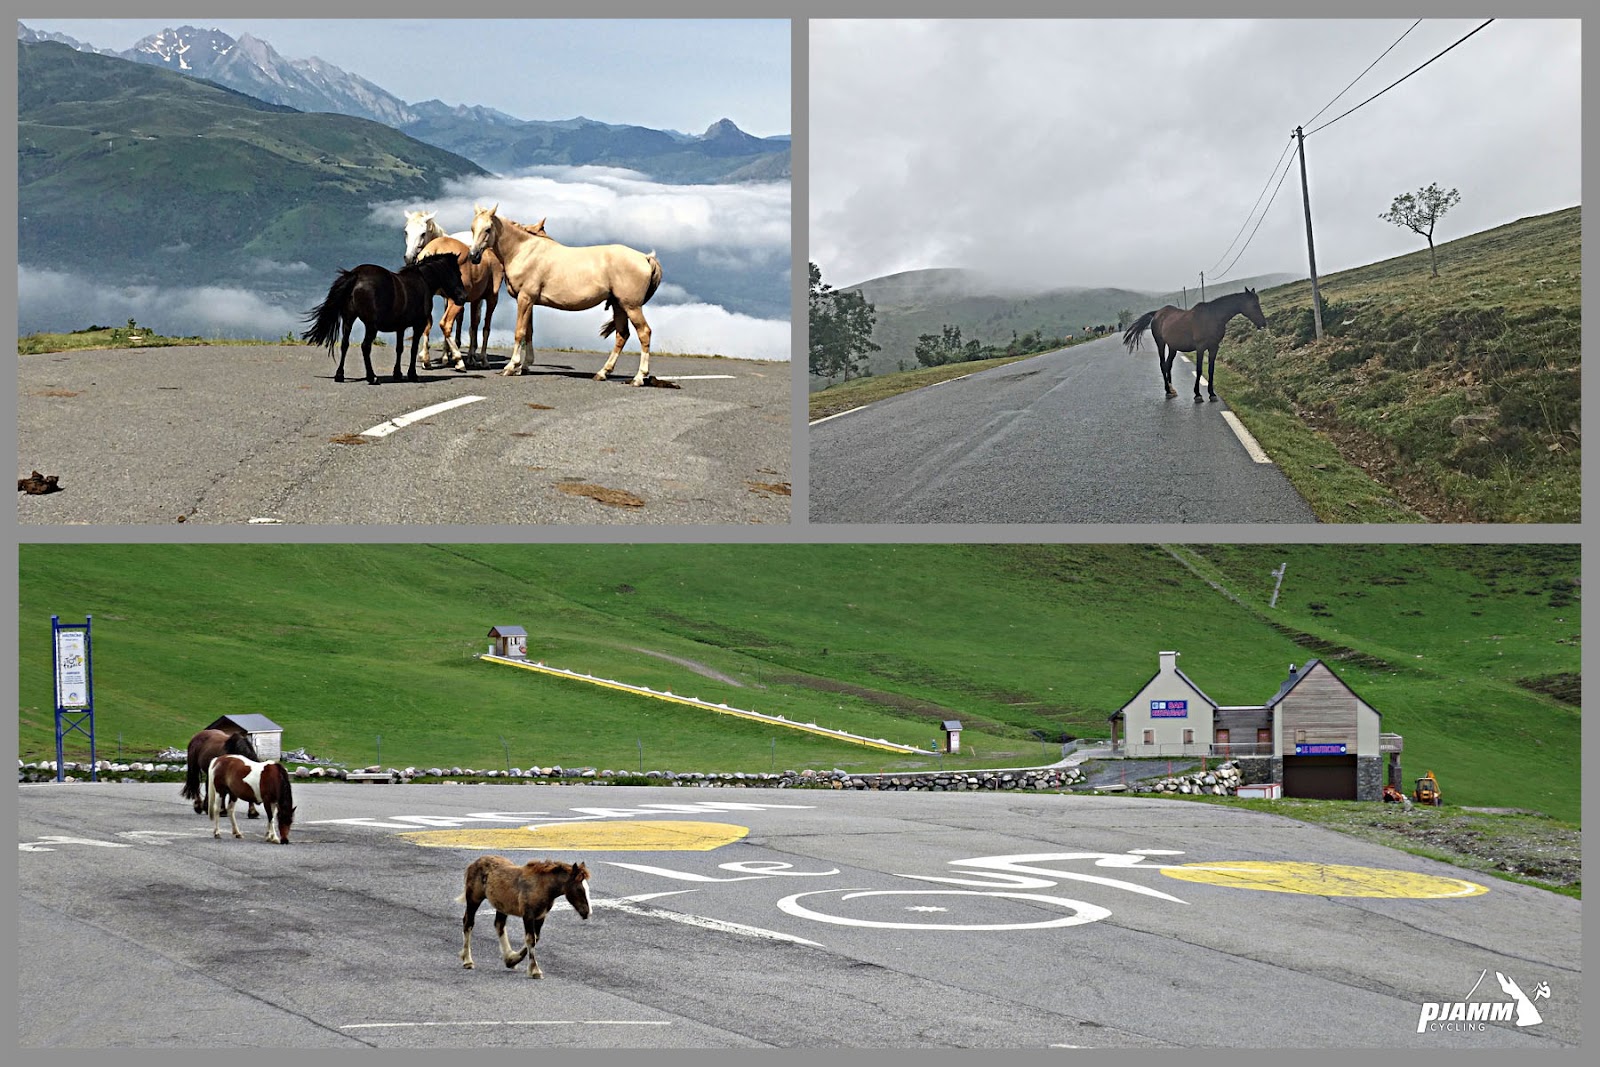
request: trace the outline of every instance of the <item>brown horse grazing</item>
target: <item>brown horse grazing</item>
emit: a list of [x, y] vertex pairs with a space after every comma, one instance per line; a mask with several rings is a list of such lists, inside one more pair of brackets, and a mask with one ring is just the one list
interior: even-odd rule
[[1234, 293], [1209, 301], [1197, 303], [1192, 309], [1182, 310], [1170, 305], [1143, 315], [1128, 328], [1123, 339], [1130, 353], [1138, 347], [1147, 328], [1156, 342], [1167, 397], [1177, 396], [1171, 382], [1172, 365], [1178, 352], [1196, 352], [1195, 401], [1200, 402], [1200, 380], [1202, 363], [1209, 352], [1209, 371], [1206, 376], [1210, 400], [1217, 401], [1214, 383], [1216, 353], [1232, 316], [1242, 314], [1259, 329], [1267, 326], [1256, 292], [1248, 287], [1241, 293]]
[[662, 271], [654, 252], [647, 254], [619, 244], [568, 247], [542, 233], [543, 219], [534, 227], [524, 227], [497, 216], [498, 205], [484, 210], [475, 206], [470, 257], [476, 263], [492, 249], [504, 265], [507, 288], [517, 297], [517, 317], [511, 361], [502, 373], [509, 376], [525, 373], [534, 360], [531, 336], [533, 307], [543, 306], [572, 311], [585, 310], [604, 302], [613, 317], [600, 330], [601, 338], [616, 333], [613, 351], [594, 379], [604, 381], [614, 367], [629, 335], [629, 322], [637, 330], [641, 348], [640, 367], [629, 384], [641, 387], [648, 376], [651, 330], [641, 310], [661, 285]]
[[[204, 814], [208, 811], [205, 773], [213, 759], [224, 754], [238, 755], [253, 760], [260, 760], [248, 734], [207, 728], [194, 735], [188, 746], [185, 784], [179, 795], [192, 801], [195, 813]], [[248, 806], [247, 816], [252, 819], [260, 817], [255, 802], [251, 801]]]
[[303, 341], [326, 346], [332, 356], [335, 340], [342, 341], [334, 380], [344, 382], [344, 364], [353, 323], [358, 317], [367, 329], [361, 345], [368, 384], [377, 383], [369, 355], [375, 332], [396, 332], [396, 360], [392, 378], [400, 382], [404, 331], [412, 330], [411, 358], [408, 379], [417, 382], [416, 361], [418, 345], [431, 320], [433, 294], [440, 292], [460, 305], [467, 302], [456, 258], [450, 254], [428, 256], [396, 273], [371, 263], [338, 273], [325, 300], [305, 316], [310, 328], [302, 336]]
[[[447, 253], [456, 256], [471, 312], [467, 351], [464, 356], [459, 347], [463, 304], [448, 300], [440, 323], [447, 352], [444, 366], [453, 359], [457, 371], [471, 367], [486, 368], [491, 323], [497, 304], [504, 274], [500, 260], [492, 253], [486, 253], [480, 264], [470, 261], [468, 242], [444, 231], [435, 221], [435, 212], [407, 212], [405, 262], [409, 265], [428, 255]], [[423, 343], [423, 369], [434, 367], [429, 349], [429, 335], [425, 331]], [[482, 322], [481, 339], [479, 331], [480, 313]]]
[[214, 838], [220, 838], [219, 818], [222, 808], [226, 807], [234, 838], [242, 838], [233, 811], [238, 799], [245, 799], [260, 803], [265, 809], [267, 816], [267, 842], [289, 844], [289, 833], [295, 814], [289, 772], [280, 762], [260, 762], [234, 755], [222, 755], [212, 761], [208, 770], [209, 808]]
[[[527, 957], [529, 979], [543, 978], [533, 951], [544, 922], [558, 896], [563, 896], [582, 919], [588, 919], [591, 910], [588, 888], [589, 873], [585, 864], [535, 860], [519, 866], [502, 856], [494, 855], [475, 859], [466, 870], [464, 891], [455, 901], [466, 905], [462, 923], [463, 947], [459, 955], [464, 968], [474, 968], [471, 952], [471, 938], [476, 912], [486, 898], [495, 909], [495, 927], [506, 968], [513, 968]], [[509, 915], [521, 916], [526, 942], [521, 950], [513, 953], [505, 929]]]

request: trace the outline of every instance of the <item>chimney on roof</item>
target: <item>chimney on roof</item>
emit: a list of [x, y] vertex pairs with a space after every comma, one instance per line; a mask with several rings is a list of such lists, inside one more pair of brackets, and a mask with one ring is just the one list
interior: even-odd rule
[[1297, 673], [1297, 666], [1295, 663], [1291, 662], [1288, 669], [1289, 676], [1291, 679], [1295, 677]]
[[1176, 670], [1176, 659], [1180, 653], [1173, 651], [1162, 651], [1159, 653], [1160, 663], [1160, 669], [1162, 673], [1169, 673]]

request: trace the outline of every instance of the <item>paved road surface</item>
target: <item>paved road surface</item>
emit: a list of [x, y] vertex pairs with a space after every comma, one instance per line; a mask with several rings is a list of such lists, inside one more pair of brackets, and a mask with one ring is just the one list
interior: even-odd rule
[[[533, 375], [511, 378], [481, 372], [429, 371], [419, 383], [331, 379], [334, 365], [324, 350], [304, 346], [176, 348], [35, 355], [18, 358], [18, 471], [59, 475], [61, 493], [18, 497], [21, 523], [415, 523], [438, 524], [624, 523], [636, 524], [787, 523], [791, 458], [791, 375], [789, 363], [654, 357], [651, 370], [661, 378], [678, 377], [678, 389], [629, 387], [628, 376], [595, 383], [600, 354], [541, 352]], [[468, 396], [482, 397], [374, 438], [362, 433], [408, 413]], [[643, 504], [607, 503], [562, 487], [597, 486], [612, 502], [635, 498]], [[392, 369], [392, 348], [374, 362]]]
[[1165, 397], [1153, 348], [1128, 354], [1119, 339], [1109, 337], [898, 396], [810, 426], [810, 521], [822, 523], [1245, 523], [1316, 522], [1315, 515], [1274, 464], [1256, 462], [1224, 419], [1227, 403], [1193, 403], [1193, 366], [1178, 362], [1173, 371], [1178, 398]]
[[[18, 1041], [22, 1047], [496, 1047], [768, 1048], [1324, 1047], [1544, 1049], [1581, 1044], [1581, 902], [1255, 812], [1146, 798], [749, 789], [319, 784], [299, 783], [293, 845], [265, 844], [260, 823], [240, 820], [248, 838], [214, 840], [173, 784], [52, 784], [18, 787]], [[584, 860], [593, 873], [591, 920], [554, 911], [537, 950], [546, 979], [535, 983], [499, 964], [488, 910], [477, 920], [474, 971], [459, 967], [461, 872], [480, 853]], [[1507, 1003], [1497, 971], [1533, 996], [1540, 1023], [1417, 1031], [1424, 1002]]]

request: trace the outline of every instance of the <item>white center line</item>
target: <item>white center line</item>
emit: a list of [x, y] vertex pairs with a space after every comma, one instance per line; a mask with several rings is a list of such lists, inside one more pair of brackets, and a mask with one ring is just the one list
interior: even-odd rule
[[488, 1020], [472, 1021], [459, 1021], [392, 1022], [342, 1025], [341, 1030], [424, 1027], [465, 1026], [548, 1026], [587, 1025], [606, 1026], [610, 1025], [629, 1026], [672, 1025], [669, 1020], [650, 1021], [642, 1020]]
[[468, 395], [413, 411], [386, 421], [361, 432], [360, 436], [382, 438], [405, 426], [442, 412], [474, 402], [485, 400], [482, 396]]

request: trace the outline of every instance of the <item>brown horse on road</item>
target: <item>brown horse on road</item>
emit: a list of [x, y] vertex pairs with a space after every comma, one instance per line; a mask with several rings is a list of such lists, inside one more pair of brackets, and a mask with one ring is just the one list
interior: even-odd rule
[[[506, 968], [513, 968], [526, 957], [530, 980], [544, 977], [533, 952], [544, 922], [558, 897], [563, 896], [582, 919], [588, 919], [591, 909], [588, 885], [590, 875], [585, 864], [535, 860], [519, 866], [502, 856], [492, 855], [475, 859], [466, 870], [464, 891], [455, 901], [466, 905], [462, 923], [464, 945], [459, 955], [464, 968], [472, 969], [471, 938], [476, 913], [486, 898], [495, 910], [495, 928]], [[525, 942], [522, 949], [513, 953], [506, 932], [507, 918], [513, 914], [523, 919]]]
[[[216, 729], [205, 729], [194, 735], [188, 745], [185, 784], [179, 796], [192, 800], [196, 814], [204, 814], [207, 810], [206, 774], [212, 759], [225, 754], [242, 756], [252, 760], [261, 759], [247, 733], [233, 733]], [[247, 814], [250, 819], [259, 818], [255, 801], [250, 801]]]
[[1210, 401], [1218, 400], [1214, 385], [1215, 363], [1218, 348], [1232, 317], [1242, 314], [1259, 329], [1267, 326], [1256, 292], [1248, 287], [1241, 292], [1198, 303], [1187, 311], [1170, 305], [1145, 313], [1124, 332], [1124, 342], [1130, 354], [1138, 347], [1147, 328], [1155, 340], [1167, 397], [1177, 396], [1171, 381], [1172, 366], [1178, 352], [1195, 352], [1196, 377], [1194, 399], [1199, 403], [1201, 368], [1208, 353], [1210, 361], [1206, 378]]

